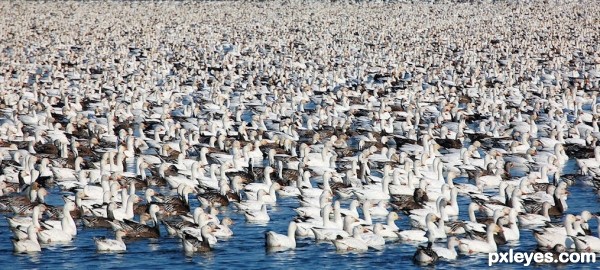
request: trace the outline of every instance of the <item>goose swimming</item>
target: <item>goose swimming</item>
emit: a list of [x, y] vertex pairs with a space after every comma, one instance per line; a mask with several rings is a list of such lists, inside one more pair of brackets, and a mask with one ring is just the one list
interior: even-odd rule
[[124, 251], [126, 250], [126, 246], [122, 239], [126, 234], [125, 232], [121, 230], [117, 230], [115, 233], [115, 238], [117, 239], [102, 239], [100, 238], [94, 239], [97, 251]]

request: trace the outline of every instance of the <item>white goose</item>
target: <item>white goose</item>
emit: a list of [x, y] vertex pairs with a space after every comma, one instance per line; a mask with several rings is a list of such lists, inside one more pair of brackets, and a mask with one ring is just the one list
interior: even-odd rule
[[212, 250], [210, 238], [211, 239], [215, 237], [211, 234], [215, 229], [209, 225], [205, 225], [201, 227], [200, 238], [186, 234], [183, 235], [182, 240], [183, 248], [185, 253], [188, 254], [196, 252], [206, 252]]
[[410, 222], [413, 227], [421, 228], [425, 228], [427, 219], [426, 218], [429, 213], [434, 213], [438, 214], [440, 218], [445, 218], [446, 222], [448, 219], [448, 215], [442, 215], [441, 212], [443, 211], [445, 212], [447, 208], [446, 199], [441, 196], [439, 196], [434, 204], [426, 204], [426, 208], [420, 209], [414, 209], [410, 211]]
[[[327, 192], [323, 192], [319, 199], [319, 207], [311, 206], [307, 206], [299, 207], [293, 210], [301, 217], [312, 218], [321, 218], [322, 209], [326, 205], [330, 203], [331, 195], [331, 193]], [[339, 211], [343, 211], [346, 210], [347, 212], [347, 209], [342, 209]], [[335, 202], [339, 203], [339, 200]], [[358, 214], [355, 216], [358, 217]], [[355, 203], [358, 204], [358, 202]]]
[[311, 229], [314, 235], [316, 240], [321, 241], [329, 241], [337, 239], [338, 236], [346, 237], [350, 235], [348, 232], [352, 230], [353, 226], [352, 224], [357, 220], [356, 218], [349, 216], [344, 217], [343, 224], [343, 229], [339, 229], [334, 223], [329, 221], [329, 217], [325, 216], [323, 218], [323, 227], [312, 227]]
[[361, 225], [367, 225], [365, 226], [371, 225], [373, 224], [371, 215], [370, 211], [369, 211], [371, 207], [371, 203], [368, 201], [364, 201], [362, 207], [363, 211], [363, 218], [365, 219], [360, 219], [359, 217], [358, 221], [354, 224], [353, 225], [355, 226], [360, 224]]
[[600, 166], [600, 146], [596, 146], [594, 149], [594, 158], [582, 159], [577, 159], [577, 163], [580, 168], [585, 166], [586, 167], [591, 169], [592, 168], [599, 168]]
[[287, 235], [283, 235], [272, 231], [266, 232], [266, 244], [267, 248], [275, 248], [280, 251], [290, 249], [296, 249], [296, 244], [295, 235], [297, 227], [296, 223], [293, 220], [289, 223]]
[[381, 224], [381, 229], [378, 234], [385, 238], [391, 239], [395, 239], [399, 237], [398, 232], [399, 232], [399, 228], [395, 223], [395, 221], [399, 219], [399, 215], [395, 212], [390, 212], [387, 217], [387, 223], [385, 224]]
[[456, 248], [460, 243], [459, 239], [456, 237], [449, 237], [447, 241], [447, 245], [446, 247], [440, 246], [432, 246], [432, 250], [441, 258], [443, 258], [447, 260], [456, 260], [458, 256], [458, 254], [456, 250]]
[[580, 252], [593, 252], [597, 253], [600, 252], [600, 217], [597, 217], [598, 221], [598, 236], [585, 235], [581, 236], [583, 235], [574, 236], [573, 239], [575, 243], [576, 250]]
[[360, 238], [370, 247], [377, 250], [382, 250], [385, 245], [385, 240], [382, 234], [383, 230], [384, 232], [383, 224], [379, 223], [378, 223], [373, 226], [373, 231], [370, 233], [364, 233], [360, 234]]
[[494, 234], [497, 233], [502, 232], [502, 228], [498, 225], [492, 223], [492, 224], [488, 225], [487, 230], [487, 241], [478, 240], [470, 239], [463, 239], [459, 240], [459, 244], [458, 246], [460, 253], [465, 254], [488, 253], [497, 251], [497, 247], [496, 243], [494, 239]]
[[[281, 188], [280, 184], [276, 182], [273, 182], [269, 188], [267, 193], [265, 195], [262, 200], [263, 201], [261, 202], [273, 204], [271, 203], [276, 203], [277, 200], [276, 191], [280, 190]], [[246, 193], [248, 199], [251, 200], [257, 200], [258, 194], [262, 189], [261, 189], [256, 193]]]
[[126, 246], [122, 238], [127, 234], [122, 230], [117, 230], [115, 233], [115, 239], [111, 239], [95, 238], [94, 240], [96, 247], [97, 251], [124, 251], [126, 250]]
[[34, 223], [34, 220], [38, 222], [39, 218], [44, 211], [46, 211], [46, 206], [42, 204], [38, 204], [33, 208], [31, 217], [20, 216], [16, 216], [7, 218], [8, 223], [10, 228], [25, 227], [23, 228], [28, 227]]
[[69, 201], [70, 202], [66, 202], [63, 208], [63, 217], [61, 221], [61, 228], [57, 228], [46, 230], [42, 230], [38, 232], [38, 238], [40, 242], [46, 244], [50, 243], [63, 242], [70, 242], [77, 233], [74, 221], [69, 212], [75, 209], [74, 203]]
[[131, 195], [133, 196], [128, 196], [127, 200], [124, 206], [120, 208], [114, 210], [113, 213], [114, 219], [121, 221], [125, 219], [133, 219], [134, 217], [134, 203], [138, 203], [142, 200], [136, 195]]
[[389, 214], [389, 210], [387, 208], [387, 204], [385, 201], [381, 201], [376, 205], [371, 206], [368, 210], [372, 216], [379, 217], [384, 217], [388, 215]]
[[388, 200], [390, 199], [389, 185], [389, 181], [390, 181], [388, 177], [384, 177], [382, 181], [381, 186], [381, 190], [374, 189], [370, 188], [366, 188], [354, 190], [354, 193], [357, 198], [362, 201], [369, 200], [375, 201]]
[[369, 247], [367, 244], [360, 236], [362, 230], [361, 226], [356, 226], [353, 230], [353, 235], [344, 237], [339, 235], [335, 240], [332, 240], [335, 247], [337, 251], [344, 252], [352, 251], [356, 252], [367, 251]]
[[393, 171], [392, 184], [389, 185], [390, 194], [395, 195], [412, 195], [414, 192], [415, 186], [415, 182], [416, 178], [413, 172], [409, 171], [406, 176], [407, 183], [404, 185], [400, 183], [400, 171], [401, 170], [397, 169]]
[[549, 202], [543, 202], [542, 205], [541, 216], [540, 214], [526, 213], [521, 213], [521, 214], [517, 216], [519, 222], [521, 226], [528, 227], [542, 226], [546, 224], [548, 222], [550, 222], [549, 210], [551, 206]]
[[247, 222], [252, 222], [261, 223], [268, 222], [270, 219], [267, 209], [267, 205], [266, 204], [261, 206], [261, 209], [257, 211], [253, 211], [249, 210], [244, 212], [244, 216], [245, 216]]
[[264, 168], [264, 170], [263, 183], [252, 183], [248, 184], [244, 187], [244, 191], [247, 193], [254, 193], [256, 194], [259, 190], [263, 189], [264, 190], [269, 190], [271, 186], [273, 183], [271, 179], [270, 175], [274, 170], [272, 167], [268, 166]]
[[517, 213], [516, 209], [512, 208], [508, 214], [509, 218], [509, 226], [507, 227], [503, 227], [504, 235], [506, 241], [518, 241], [520, 238], [520, 233], [519, 228], [517, 225]]
[[574, 228], [574, 224], [577, 220], [575, 216], [571, 214], [567, 214], [563, 222], [563, 226], [557, 227], [553, 227], [545, 228], [541, 230], [534, 231], [534, 236], [539, 246], [544, 248], [551, 249], [558, 244], [564, 245], [565, 247], [570, 248], [574, 247], [573, 239], [570, 236], [576, 235]]
[[[427, 242], [429, 237], [426, 237], [426, 231], [417, 229], [411, 230], [406, 230], [398, 232], [399, 237], [401, 241], [414, 242]], [[442, 232], [434, 222], [435, 222], [441, 219], [433, 213], [430, 213], [426, 215], [425, 221], [427, 232], [429, 232], [434, 239], [442, 238], [446, 238], [445, 229], [442, 234]]]
[[15, 252], [20, 253], [37, 252], [41, 251], [41, 247], [38, 241], [38, 239], [37, 234], [38, 230], [34, 225], [30, 225], [27, 230], [28, 238], [23, 240], [17, 240], [13, 239], [12, 241], [13, 245], [13, 248]]
[[221, 224], [217, 225], [214, 229], [213, 235], [217, 238], [228, 238], [232, 236], [233, 236], [233, 232], [229, 226], [233, 225], [235, 223], [230, 218], [226, 217], [221, 220]]
[[269, 195], [266, 191], [261, 189], [258, 192], [256, 200], [246, 200], [239, 202], [235, 202], [234, 200], [233, 204], [237, 209], [245, 211], [247, 210], [250, 211], [256, 211], [261, 209], [264, 204], [265, 206], [267, 199], [265, 198], [269, 197]]

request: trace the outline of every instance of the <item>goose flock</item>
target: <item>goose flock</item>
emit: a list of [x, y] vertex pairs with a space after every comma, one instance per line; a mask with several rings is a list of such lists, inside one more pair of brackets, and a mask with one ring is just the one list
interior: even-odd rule
[[[74, 2], [58, 3], [0, 2], [0, 210], [13, 234], [14, 253], [45, 252], [48, 246], [68, 244], [88, 230], [106, 231], [108, 237], [91, 237], [87, 243], [104, 252], [129, 252], [128, 245], [140, 239], [178, 239], [180, 248], [188, 255], [223, 249], [247, 236], [237, 233], [234, 220], [244, 220], [252, 227], [282, 221], [288, 228], [264, 231], [264, 248], [284, 254], [302, 244], [326, 243], [333, 252], [370, 252], [412, 244], [416, 264], [431, 264], [503, 250], [528, 234], [540, 252], [600, 252], [598, 201], [600, 186], [600, 162], [598, 94], [600, 90], [600, 6], [592, 0], [523, 1], [345, 2], [291, 1], [263, 2]], [[281, 200], [294, 201], [293, 216], [273, 218]], [[568, 205], [585, 201], [591, 207], [574, 213]], [[570, 196], [573, 185], [589, 192], [583, 197]]]

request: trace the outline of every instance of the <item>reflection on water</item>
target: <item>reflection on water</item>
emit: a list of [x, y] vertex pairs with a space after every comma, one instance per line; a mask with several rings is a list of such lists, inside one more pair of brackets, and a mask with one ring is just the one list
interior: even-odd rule
[[[34, 253], [27, 253], [17, 254], [16, 256], [20, 257], [18, 258], [20, 259], [25, 258], [29, 262], [35, 264], [39, 264], [40, 262], [41, 254], [36, 252]], [[20, 261], [19, 259], [18, 261]]]

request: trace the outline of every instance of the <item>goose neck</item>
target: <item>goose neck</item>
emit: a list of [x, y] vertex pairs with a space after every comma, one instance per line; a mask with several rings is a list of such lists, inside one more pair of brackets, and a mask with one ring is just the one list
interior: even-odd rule
[[387, 220], [387, 225], [391, 227], [395, 226], [395, 220], [393, 216], [392, 215], [388, 215]]
[[270, 186], [272, 185], [272, 181], [270, 175], [270, 173], [266, 172], [264, 174], [264, 183]]
[[288, 236], [289, 240], [293, 243], [295, 243], [295, 234], [297, 227], [297, 225], [293, 222], [291, 222], [288, 227]]
[[365, 221], [365, 223], [370, 224], [372, 224], [372, 219], [369, 209], [367, 208], [368, 209], [363, 209], [363, 213]]
[[574, 230], [574, 223], [570, 220], [567, 218], [564, 225], [565, 227], [567, 236], [573, 236], [575, 235]]
[[152, 220], [153, 220], [155, 228], [156, 227], [160, 226], [158, 224], [158, 220], [157, 216], [156, 211], [150, 211], [150, 215]]
[[129, 216], [133, 216], [134, 214], [133, 208], [134, 202], [135, 197], [134, 196], [130, 196], [127, 200], [126, 209], [126, 214]]
[[438, 228], [433, 221], [429, 220], [426, 223], [426, 225], [427, 231], [432, 232], [436, 231]]
[[473, 204], [470, 204], [468, 209], [469, 219], [472, 222], [477, 222], [475, 214], [475, 210], [477, 206]]
[[384, 177], [382, 184], [382, 190], [383, 194], [388, 195], [390, 194], [389, 187], [389, 179], [385, 178]]
[[494, 231], [491, 227], [487, 232], [487, 240], [488, 244], [493, 246], [496, 247], [496, 243], [494, 237]]
[[65, 210], [64, 216], [62, 220], [61, 219], [62, 230], [71, 235], [76, 235], [76, 226], [74, 220], [71, 216], [68, 210]]

